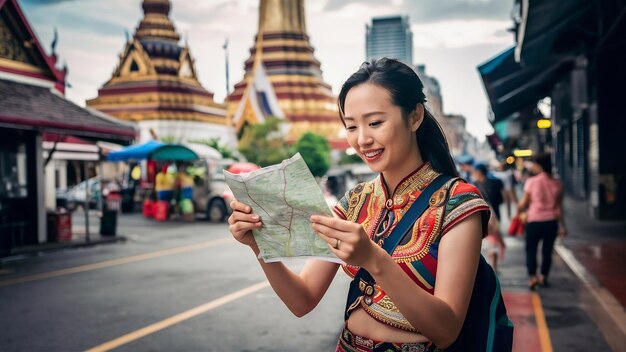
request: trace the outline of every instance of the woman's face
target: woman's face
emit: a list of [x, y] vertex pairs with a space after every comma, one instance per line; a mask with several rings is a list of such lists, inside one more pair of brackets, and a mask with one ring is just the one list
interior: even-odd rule
[[[423, 108], [420, 104], [418, 111], [410, 115], [408, 124], [403, 120], [401, 107], [393, 105], [389, 92], [382, 87], [372, 84], [365, 83], [353, 87], [347, 94], [344, 107], [344, 121], [347, 132], [347, 139], [350, 145], [374, 172], [384, 172], [395, 171], [408, 173], [414, 170], [412, 163], [407, 161], [418, 160], [417, 144], [414, 133], [420, 125], [423, 115]], [[410, 169], [406, 172], [407, 165]]]

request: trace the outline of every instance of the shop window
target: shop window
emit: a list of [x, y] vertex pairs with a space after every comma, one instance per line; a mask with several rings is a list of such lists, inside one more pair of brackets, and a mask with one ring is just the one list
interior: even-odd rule
[[13, 198], [23, 198], [27, 197], [26, 150], [24, 143], [14, 147], [0, 146], [0, 199]]

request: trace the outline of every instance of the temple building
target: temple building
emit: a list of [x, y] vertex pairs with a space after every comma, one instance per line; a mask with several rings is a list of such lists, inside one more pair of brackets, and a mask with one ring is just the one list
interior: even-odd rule
[[[255, 124], [261, 122], [270, 115], [285, 119], [290, 126], [286, 138], [288, 142], [293, 142], [304, 133], [309, 131], [325, 136], [333, 148], [346, 148], [345, 138], [341, 138], [339, 134], [342, 127], [339, 118], [336, 97], [332, 94], [331, 87], [323, 81], [320, 62], [314, 57], [314, 50], [307, 36], [304, 6], [304, 0], [260, 0], [258, 31], [255, 40], [255, 44], [250, 50], [250, 56], [244, 64], [245, 73], [243, 80], [235, 85], [234, 90], [227, 98], [227, 111], [238, 134], [248, 124]], [[272, 83], [265, 85], [264, 81]]]
[[157, 138], [180, 142], [218, 137], [221, 142], [232, 147], [236, 146], [236, 136], [226, 116], [226, 105], [214, 101], [212, 92], [207, 91], [199, 82], [188, 44], [179, 45], [180, 37], [169, 17], [171, 5], [169, 0], [144, 0], [142, 4], [144, 15], [133, 36], [126, 44], [121, 54], [119, 63], [115, 69], [112, 77], [98, 92], [98, 97], [87, 101], [87, 105], [123, 120], [136, 122], [139, 128], [141, 141]]

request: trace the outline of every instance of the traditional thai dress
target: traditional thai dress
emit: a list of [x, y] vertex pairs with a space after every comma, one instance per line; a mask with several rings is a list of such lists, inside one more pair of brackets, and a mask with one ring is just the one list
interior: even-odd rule
[[[438, 259], [438, 248], [441, 238], [458, 223], [474, 213], [481, 213], [485, 236], [490, 209], [474, 186], [457, 179], [448, 182], [431, 196], [430, 206], [415, 223], [411, 233], [397, 246], [392, 255], [393, 259], [414, 282], [430, 294], [434, 294]], [[372, 181], [358, 184], [343, 197], [334, 209], [335, 213], [341, 218], [362, 224], [366, 232], [373, 241], [381, 245], [426, 186], [439, 175], [429, 163], [425, 163], [401, 181], [392, 195], [387, 189], [382, 174]], [[405, 331], [418, 332], [402, 314], [380, 286], [376, 283], [373, 292], [364, 292], [350, 308], [349, 312], [360, 307], [377, 321]], [[340, 337], [337, 351], [434, 351], [438, 350], [431, 342], [426, 344], [382, 342], [355, 335], [346, 329]], [[343, 269], [350, 277], [354, 277], [360, 268], [344, 264]], [[498, 313], [499, 318], [504, 308], [498, 286], [495, 305], [499, 308]], [[470, 306], [466, 320], [474, 318], [468, 314], [477, 309]], [[484, 269], [480, 266], [487, 265], [482, 258], [479, 267], [479, 273]], [[477, 352], [482, 349], [470, 349]]]

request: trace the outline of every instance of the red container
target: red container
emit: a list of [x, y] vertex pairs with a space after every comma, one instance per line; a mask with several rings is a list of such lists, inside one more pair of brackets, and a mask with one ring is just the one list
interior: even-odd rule
[[71, 213], [62, 213], [58, 215], [58, 223], [57, 227], [58, 233], [58, 241], [72, 241], [72, 220]]
[[121, 204], [122, 198], [121, 194], [112, 192], [106, 198], [106, 205], [108, 210], [114, 210], [119, 212], [121, 208]]
[[155, 206], [154, 217], [156, 221], [164, 221], [168, 220], [169, 210], [169, 202], [167, 201], [157, 201]]
[[154, 212], [155, 204], [156, 203], [151, 200], [147, 199], [143, 201], [142, 213], [143, 211], [143, 216], [147, 218], [153, 218], [154, 216]]
[[72, 241], [72, 220], [71, 213], [54, 211], [47, 212], [47, 226], [48, 240], [49, 242], [66, 241]]

